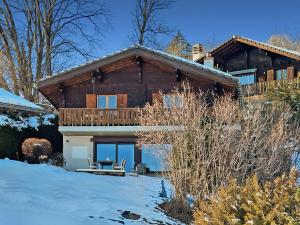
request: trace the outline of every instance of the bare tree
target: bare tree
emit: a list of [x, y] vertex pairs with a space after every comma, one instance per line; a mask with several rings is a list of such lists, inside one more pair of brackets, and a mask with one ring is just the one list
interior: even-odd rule
[[293, 50], [298, 51], [300, 52], [300, 40], [294, 39], [285, 34], [275, 34], [271, 36], [267, 42], [270, 44], [280, 47], [281, 47]]
[[158, 40], [158, 36], [163, 35], [168, 35], [172, 33], [171, 29], [163, 24], [160, 19], [160, 13], [164, 10], [170, 8], [173, 2], [172, 0], [137, 0], [135, 11], [133, 13], [134, 33], [132, 38], [134, 42], [143, 45], [157, 48], [161, 46], [160, 45]]
[[175, 35], [167, 46], [165, 50], [167, 52], [187, 59], [191, 59], [192, 57], [192, 48], [190, 43], [184, 38], [183, 34], [179, 31], [178, 31], [176, 35]]
[[152, 105], [148, 104], [141, 110], [140, 123], [149, 129], [137, 133], [140, 145], [156, 144], [157, 148], [154, 153], [159, 155], [164, 161], [165, 171], [171, 171], [166, 174], [175, 188], [175, 198], [184, 201], [189, 193], [196, 198], [208, 196], [221, 186], [226, 184], [230, 178], [236, 178], [239, 182], [243, 183], [247, 177], [256, 174], [261, 182], [270, 180], [289, 171], [293, 165], [292, 159], [297, 160], [294, 154], [299, 143], [299, 135], [300, 131], [298, 125], [289, 123], [292, 115], [288, 106], [278, 104], [258, 105], [241, 108], [238, 102], [229, 95], [218, 98], [214, 98], [212, 107], [207, 102], [207, 95], [193, 92], [189, 85], [184, 84], [182, 88], [176, 90], [171, 94], [174, 96], [173, 100], [181, 103], [175, 108], [162, 108], [162, 100], [156, 100]]
[[47, 76], [51, 76], [56, 69], [62, 65], [68, 66], [70, 62], [70, 56], [81, 56], [86, 59], [92, 56], [92, 47], [99, 42], [103, 31], [107, 24], [107, 20], [108, 12], [101, 0], [96, 3], [91, 0], [1, 0], [0, 7], [0, 41], [2, 52], [5, 56], [8, 62], [10, 78], [2, 87], [10, 87], [15, 94], [23, 95], [27, 99], [34, 101], [38, 101], [38, 93], [35, 87], [37, 82], [41, 79]]

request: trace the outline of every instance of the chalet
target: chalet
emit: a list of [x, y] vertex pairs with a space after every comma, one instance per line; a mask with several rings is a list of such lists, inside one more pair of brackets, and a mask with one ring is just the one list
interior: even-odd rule
[[199, 51], [194, 51], [194, 60], [200, 63], [226, 72], [238, 78], [242, 86], [246, 86], [249, 91], [249, 86], [253, 87], [251, 95], [263, 93], [268, 85], [277, 83], [278, 81], [285, 80], [291, 81], [296, 80], [300, 77], [300, 52], [294, 51], [243, 37], [235, 35], [205, 55], [199, 53]]
[[23, 112], [27, 114], [34, 114], [43, 112], [43, 108], [27, 100], [8, 91], [4, 89], [0, 88], [0, 112], [3, 113], [16, 111], [14, 112]]
[[138, 129], [142, 129], [137, 122], [137, 107], [143, 107], [147, 101], [151, 103], [160, 90], [164, 93], [163, 99], [166, 100], [172, 89], [183, 81], [187, 79], [195, 90], [212, 91], [220, 95], [227, 91], [231, 92], [236, 90], [239, 84], [238, 79], [227, 73], [213, 68], [202, 65], [196, 62], [171, 55], [164, 52], [136, 45], [123, 50], [68, 70], [41, 81], [38, 85], [40, 91], [59, 111], [59, 130], [63, 135], [63, 153], [67, 163], [66, 167], [71, 170], [89, 168], [88, 158], [95, 162], [101, 160], [115, 161], [120, 163], [123, 158], [127, 161], [126, 171], [130, 171], [141, 162], [146, 164], [150, 170], [159, 170], [155, 165], [155, 160], [145, 153], [144, 148], [140, 149], [135, 145], [136, 141], [135, 133]]

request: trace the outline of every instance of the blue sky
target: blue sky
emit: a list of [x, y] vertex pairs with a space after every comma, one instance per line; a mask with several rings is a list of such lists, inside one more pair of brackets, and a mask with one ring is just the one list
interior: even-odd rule
[[[162, 19], [166, 25], [170, 26], [172, 29], [181, 31], [189, 42], [193, 44], [197, 42], [207, 44], [211, 43], [215, 44], [223, 41], [235, 34], [237, 34], [261, 41], [266, 41], [271, 34], [278, 33], [285, 33], [295, 37], [300, 35], [300, 0], [226, 0], [177, 0], [169, 10], [162, 12]], [[106, 5], [111, 11], [112, 16], [111, 21], [112, 26], [105, 34], [103, 40], [102, 47], [97, 50], [96, 55], [101, 56], [126, 47], [131, 45], [129, 38], [133, 29], [131, 13], [135, 6], [135, 0], [106, 0]], [[166, 43], [171, 37], [164, 37], [161, 42]]]

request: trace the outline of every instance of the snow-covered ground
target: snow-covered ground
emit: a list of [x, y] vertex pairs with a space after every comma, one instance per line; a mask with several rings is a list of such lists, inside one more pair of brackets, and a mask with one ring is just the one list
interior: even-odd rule
[[[134, 224], [179, 224], [170, 218], [157, 209], [157, 203], [162, 202], [162, 198], [158, 197], [161, 191], [161, 179], [152, 177], [141, 176], [135, 177], [130, 176], [120, 177], [106, 176], [69, 172], [63, 169], [54, 167], [47, 165], [32, 165], [16, 161], [8, 160], [0, 160], [0, 224], [7, 225], [69, 225]], [[138, 220], [123, 219], [122, 214], [126, 210], [141, 216]], [[171, 188], [167, 186], [167, 193]]]

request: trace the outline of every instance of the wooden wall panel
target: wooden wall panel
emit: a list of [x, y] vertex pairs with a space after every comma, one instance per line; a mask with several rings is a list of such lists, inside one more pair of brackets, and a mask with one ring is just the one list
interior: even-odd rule
[[[65, 88], [65, 108], [82, 108], [86, 107], [86, 93], [104, 94], [127, 94], [127, 102], [126, 107], [131, 108], [139, 106], [144, 106], [146, 102], [152, 102], [152, 94], [161, 90], [166, 93], [170, 91], [180, 84], [180, 83], [176, 81], [176, 70], [173, 68], [168, 68], [167, 70], [163, 70], [163, 64], [159, 67], [147, 62], [142, 63], [143, 75], [143, 80], [142, 84], [138, 84], [138, 72], [136, 64], [131, 64], [123, 68], [109, 73], [105, 73], [102, 82], [96, 79], [94, 84], [89, 80], [73, 86]], [[181, 76], [181, 81], [188, 80], [196, 92], [200, 89], [205, 92], [212, 89], [214, 85], [214, 81], [201, 77], [192, 76], [183, 73]]]

